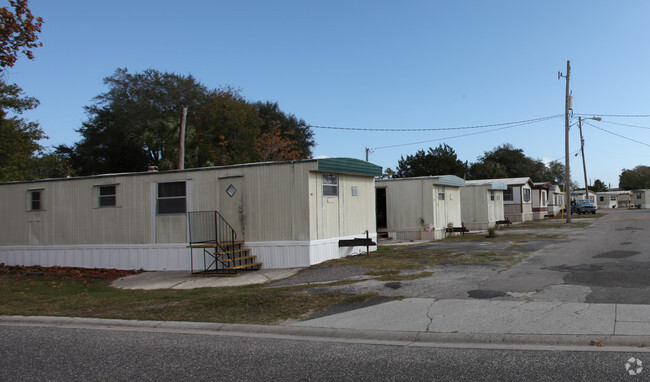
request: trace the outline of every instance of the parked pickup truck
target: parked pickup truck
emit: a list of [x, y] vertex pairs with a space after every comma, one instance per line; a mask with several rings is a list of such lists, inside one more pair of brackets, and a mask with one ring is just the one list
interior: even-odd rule
[[590, 213], [595, 214], [596, 212], [596, 205], [588, 200], [584, 199], [580, 199], [573, 202], [572, 201], [571, 208], [571, 213], [583, 214]]

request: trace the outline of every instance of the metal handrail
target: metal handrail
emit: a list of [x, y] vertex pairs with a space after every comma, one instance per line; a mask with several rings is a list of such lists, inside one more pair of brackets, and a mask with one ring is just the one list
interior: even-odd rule
[[[218, 211], [194, 211], [188, 213], [189, 235], [189, 245], [215, 243], [215, 252], [223, 252], [230, 260], [234, 260], [235, 256], [235, 248], [234, 244], [237, 238], [237, 234], [235, 230]], [[220, 262], [216, 260], [209, 265], [203, 264], [206, 271], [214, 264], [217, 269]]]

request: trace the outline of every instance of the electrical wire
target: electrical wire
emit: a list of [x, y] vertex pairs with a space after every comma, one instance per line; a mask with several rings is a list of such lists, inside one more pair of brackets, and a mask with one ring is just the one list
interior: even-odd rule
[[609, 114], [587, 113], [576, 113], [575, 116], [588, 117], [611, 117], [632, 118], [645, 118], [650, 117], [650, 114], [641, 114], [631, 115]]
[[520, 126], [535, 123], [540, 121], [531, 121], [527, 122], [521, 123], [520, 124], [502, 127], [479, 132], [465, 134], [448, 137], [441, 138], [416, 142], [392, 145], [386, 146], [376, 147], [371, 150], [373, 150], [397, 147], [427, 143], [439, 141], [443, 141], [449, 139], [470, 136], [492, 132]]
[[591, 123], [582, 121], [585, 124], [594, 127], [598, 129], [627, 140], [628, 140], [644, 145], [650, 147], [650, 144], [645, 143], [616, 133], [610, 131], [603, 128], [597, 126]]
[[562, 114], [561, 114], [520, 121], [502, 123], [459, 127], [437, 128], [400, 129], [380, 128], [381, 129], [366, 128], [344, 127], [325, 126], [309, 125], [310, 128], [329, 129], [337, 130], [358, 131], [390, 132], [410, 132], [433, 131], [461, 130], [466, 129], [474, 129], [504, 126], [512, 127], [517, 126], [544, 121], [556, 118], [562, 117]]
[[599, 122], [606, 123], [630, 127], [640, 128], [642, 129], [646, 129], [650, 130], [650, 127], [639, 126], [635, 125], [619, 123], [608, 121], [601, 121]]

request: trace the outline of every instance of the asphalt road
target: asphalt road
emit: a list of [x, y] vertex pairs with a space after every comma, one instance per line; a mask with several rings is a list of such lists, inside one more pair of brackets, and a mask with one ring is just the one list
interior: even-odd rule
[[[597, 219], [574, 219], [574, 221], [594, 221], [591, 226], [584, 228], [541, 229], [534, 231], [540, 234], [553, 234], [568, 235], [567, 239], [551, 239], [533, 240], [522, 245], [503, 241], [459, 242], [435, 242], [410, 247], [414, 249], [448, 249], [462, 251], [516, 251], [525, 253], [527, 257], [524, 261], [508, 269], [496, 264], [449, 264], [436, 266], [431, 269], [434, 273], [431, 277], [391, 283], [368, 280], [349, 285], [319, 288], [313, 291], [335, 290], [354, 294], [376, 292], [382, 296], [391, 297], [401, 296], [443, 299], [448, 298], [460, 299], [467, 298], [527, 301], [650, 304], [650, 210], [613, 209], [606, 212], [607, 216]], [[330, 272], [330, 279], [340, 279], [341, 269], [316, 269], [307, 273], [300, 273], [299, 277], [283, 280], [283, 284], [309, 282], [312, 274], [312, 282], [328, 281], [325, 273]], [[358, 269], [356, 274], [350, 277], [360, 277], [366, 270]]]
[[631, 351], [616, 352], [598, 351], [562, 351], [556, 348], [541, 350], [506, 350], [422, 347], [403, 345], [380, 345], [314, 341], [155, 332], [0, 326], [0, 381], [199, 381], [208, 380], [231, 381], [299, 381], [303, 380], [416, 381], [631, 381], [650, 380], [650, 370], [640, 369], [640, 374], [631, 376], [626, 368], [638, 371], [637, 358], [644, 365], [650, 365], [650, 353]]

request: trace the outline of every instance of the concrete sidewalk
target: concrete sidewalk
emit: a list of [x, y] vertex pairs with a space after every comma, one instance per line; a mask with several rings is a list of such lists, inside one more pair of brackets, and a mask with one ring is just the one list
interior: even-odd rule
[[115, 280], [110, 284], [114, 287], [122, 289], [140, 289], [144, 290], [161, 289], [190, 289], [208, 287], [225, 287], [258, 284], [279, 280], [295, 275], [302, 268], [292, 268], [290, 269], [264, 269], [253, 271], [242, 271], [240, 276], [235, 277], [205, 276], [192, 276], [190, 271], [169, 271], [145, 272], [135, 275], [129, 276]]
[[282, 325], [256, 325], [188, 322], [127, 320], [55, 317], [0, 316], [0, 325], [8, 325], [73, 328], [81, 329], [192, 333], [207, 335], [219, 335], [366, 343], [408, 346], [439, 346], [532, 349], [549, 346], [559, 346], [563, 349], [584, 350], [627, 351], [650, 352], [650, 307], [643, 305], [497, 301], [477, 300], [442, 300], [413, 298], [399, 301], [394, 301], [310, 320]]
[[530, 302], [487, 300], [478, 300], [412, 298], [389, 302], [364, 308], [292, 324], [292, 326], [361, 330], [399, 331], [429, 333], [511, 335], [580, 335], [605, 336], [650, 336], [650, 306], [643, 305], [546, 302]]

